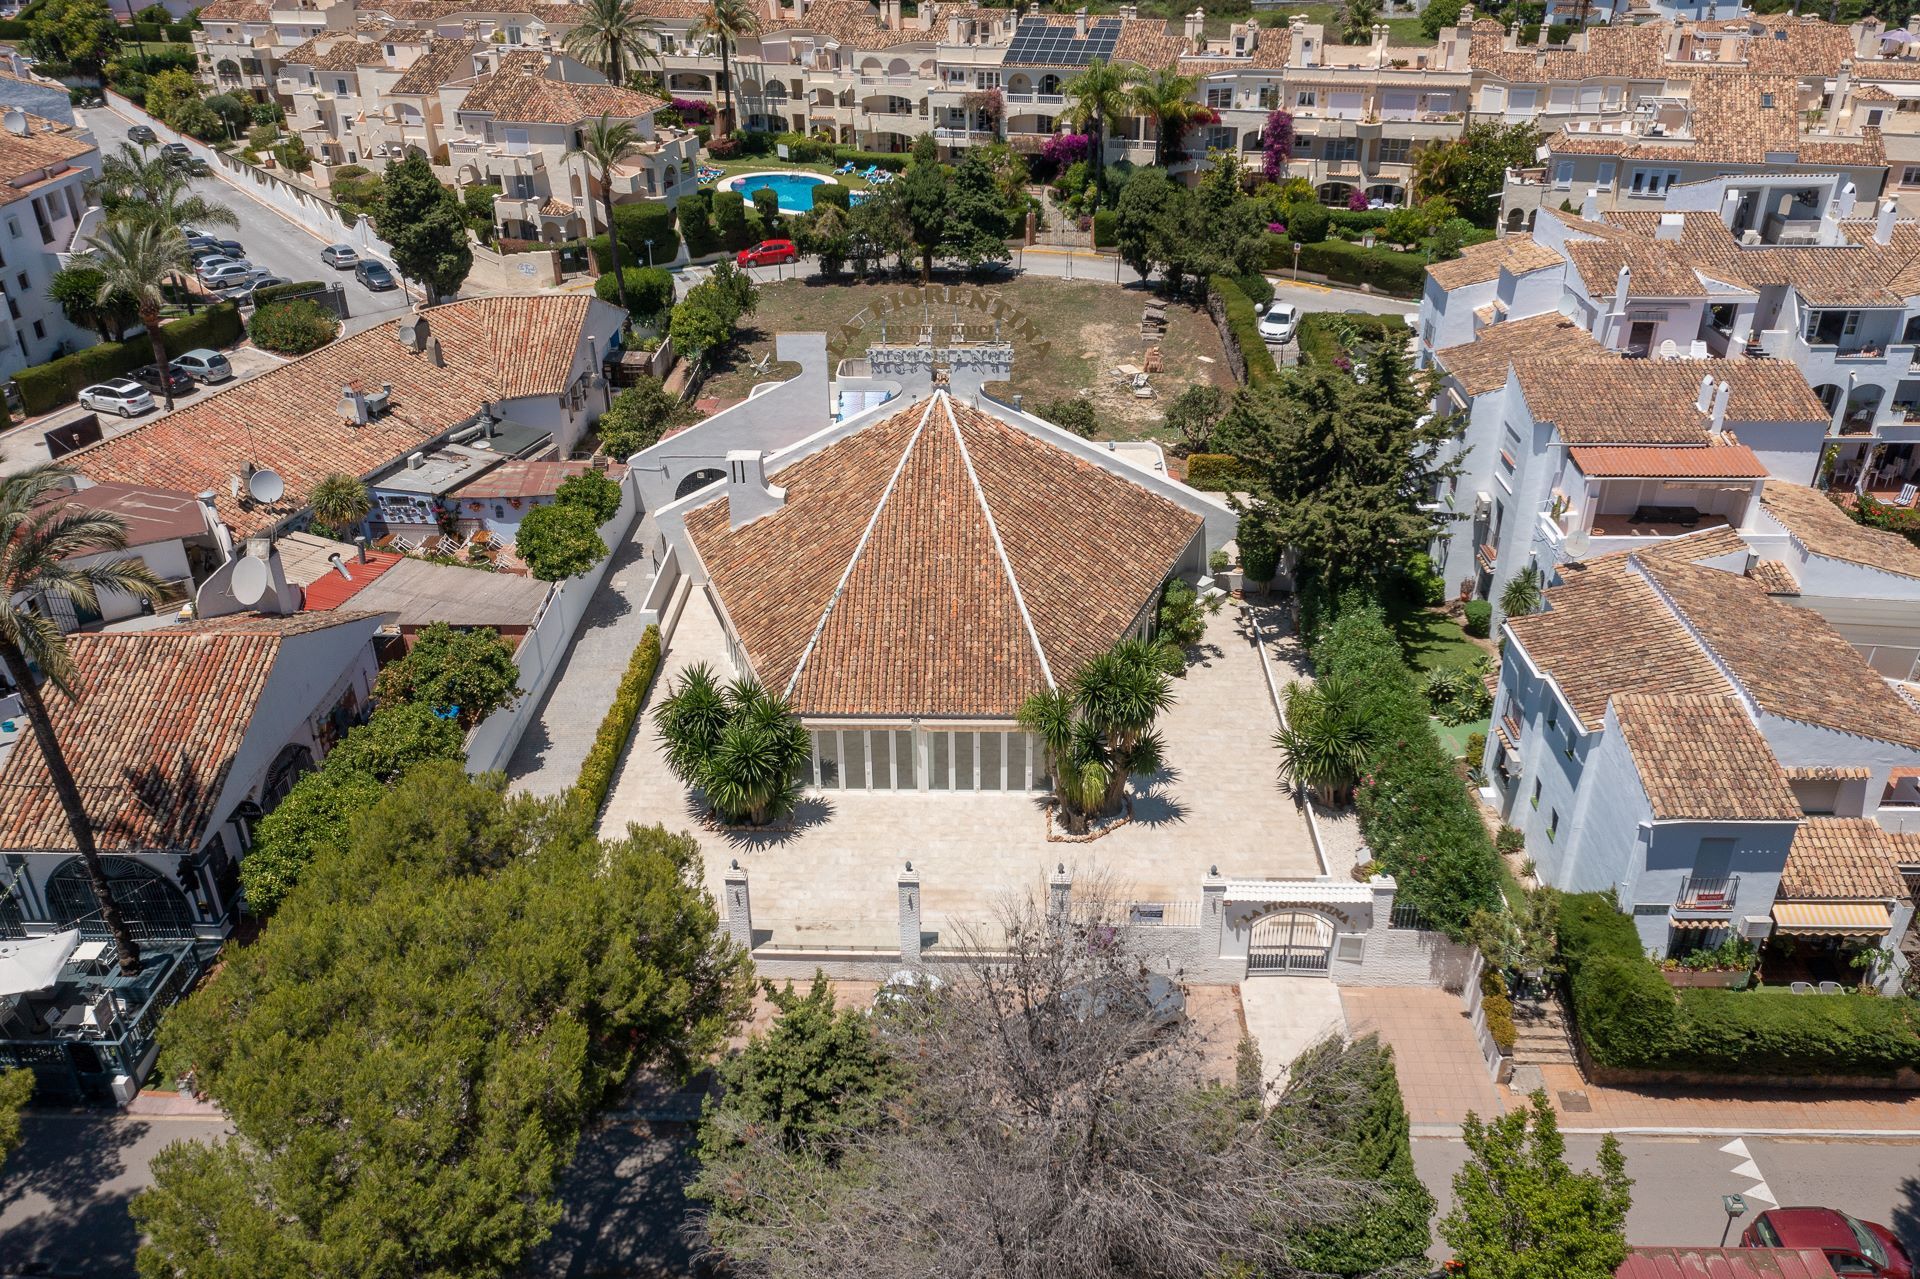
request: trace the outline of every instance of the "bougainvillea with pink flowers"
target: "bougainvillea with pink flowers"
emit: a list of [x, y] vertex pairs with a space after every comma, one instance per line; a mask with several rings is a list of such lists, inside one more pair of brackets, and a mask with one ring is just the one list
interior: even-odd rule
[[1269, 115], [1263, 133], [1264, 175], [1270, 181], [1279, 181], [1285, 173], [1293, 151], [1294, 132], [1291, 115], [1286, 110], [1274, 110]]

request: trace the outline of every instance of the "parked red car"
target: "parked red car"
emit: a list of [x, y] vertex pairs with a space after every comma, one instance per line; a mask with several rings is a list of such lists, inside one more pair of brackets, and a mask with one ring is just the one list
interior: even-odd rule
[[1742, 1247], [1817, 1249], [1824, 1253], [1837, 1276], [1870, 1276], [1876, 1279], [1914, 1279], [1913, 1262], [1904, 1248], [1886, 1226], [1861, 1221], [1836, 1210], [1819, 1207], [1789, 1207], [1765, 1210], [1741, 1234]]
[[796, 246], [791, 240], [779, 239], [761, 242], [737, 253], [737, 265], [741, 267], [772, 265], [796, 261], [800, 255]]

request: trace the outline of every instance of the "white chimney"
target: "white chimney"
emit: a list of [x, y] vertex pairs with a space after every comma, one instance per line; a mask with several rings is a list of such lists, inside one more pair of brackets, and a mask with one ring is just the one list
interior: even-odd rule
[[410, 469], [421, 469], [424, 464], [424, 453], [419, 451], [408, 454], [406, 461], [406, 466]]
[[1714, 378], [1710, 375], [1703, 375], [1700, 381], [1695, 406], [1697, 411], [1704, 413], [1710, 411], [1714, 390]]
[[732, 450], [726, 456], [728, 471], [727, 494], [731, 529], [736, 529], [778, 510], [785, 504], [786, 490], [768, 484], [765, 466], [766, 452], [754, 450]]
[[350, 427], [365, 426], [369, 420], [369, 412], [365, 394], [351, 386], [345, 386], [342, 390], [339, 407], [340, 415]]
[[1597, 223], [1600, 219], [1600, 188], [1592, 187], [1587, 189], [1582, 201], [1580, 215], [1583, 220]]
[[1086, 37], [1088, 29], [1088, 12], [1086, 7], [1082, 6], [1075, 11], [1075, 28], [1076, 36], [1083, 39]]
[[1880, 200], [1874, 235], [1875, 243], [1882, 246], [1890, 245], [1897, 208], [1897, 201], [1891, 198]]
[[1659, 220], [1656, 231], [1656, 239], [1664, 241], [1677, 241], [1683, 238], [1685, 227], [1685, 215], [1677, 212], [1664, 212], [1659, 215]]
[[1840, 218], [1848, 218], [1852, 216], [1858, 202], [1858, 188], [1850, 179], [1841, 185], [1837, 196], [1838, 212]]
[[1612, 309], [1616, 316], [1623, 317], [1626, 310], [1631, 274], [1630, 266], [1623, 264], [1619, 270], [1617, 277], [1616, 290]]
[[1722, 202], [1721, 217], [1724, 226], [1731, 231], [1737, 218], [1741, 200], [1741, 194], [1739, 190], [1729, 187], [1726, 192]]
[[197, 498], [204, 520], [220, 551], [222, 563], [233, 558], [234, 547], [230, 531], [218, 514], [215, 491], [210, 489], [199, 492]]
[[437, 337], [429, 337], [425, 343], [424, 354], [428, 361], [436, 367], [444, 367], [444, 358], [440, 342]]
[[1717, 438], [1724, 432], [1727, 409], [1730, 401], [1731, 390], [1729, 382], [1723, 379], [1718, 384], [1713, 403], [1713, 413], [1711, 425], [1711, 434]]
[[[1199, 41], [1204, 34], [1205, 14], [1204, 9], [1197, 8], [1185, 17], [1183, 31], [1186, 39], [1190, 41]], [[1084, 19], [1084, 8], [1080, 13]]]

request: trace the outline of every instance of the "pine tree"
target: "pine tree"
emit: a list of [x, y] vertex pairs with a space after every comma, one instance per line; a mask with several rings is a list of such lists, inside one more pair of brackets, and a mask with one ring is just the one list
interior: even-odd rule
[[386, 169], [381, 182], [376, 227], [393, 250], [394, 265], [402, 276], [425, 285], [429, 302], [456, 295], [473, 264], [465, 213], [458, 197], [438, 181], [425, 157], [415, 154]]

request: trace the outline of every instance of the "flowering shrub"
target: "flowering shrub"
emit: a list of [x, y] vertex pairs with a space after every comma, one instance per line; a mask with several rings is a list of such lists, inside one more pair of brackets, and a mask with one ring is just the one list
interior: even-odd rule
[[1348, 200], [1348, 207], [1350, 211], [1365, 211], [1368, 207], [1367, 198], [1361, 188], [1355, 187], [1350, 189]]
[[1063, 169], [1087, 158], [1090, 152], [1090, 138], [1083, 134], [1057, 134], [1048, 138], [1040, 153], [1042, 161], [1052, 165], [1057, 169]]
[[1278, 181], [1286, 169], [1292, 155], [1294, 134], [1291, 114], [1283, 110], [1275, 110], [1270, 113], [1263, 131], [1263, 171], [1268, 181]]
[[680, 114], [683, 120], [698, 123], [709, 123], [713, 114], [712, 106], [704, 102], [675, 97], [670, 104], [672, 109]]

